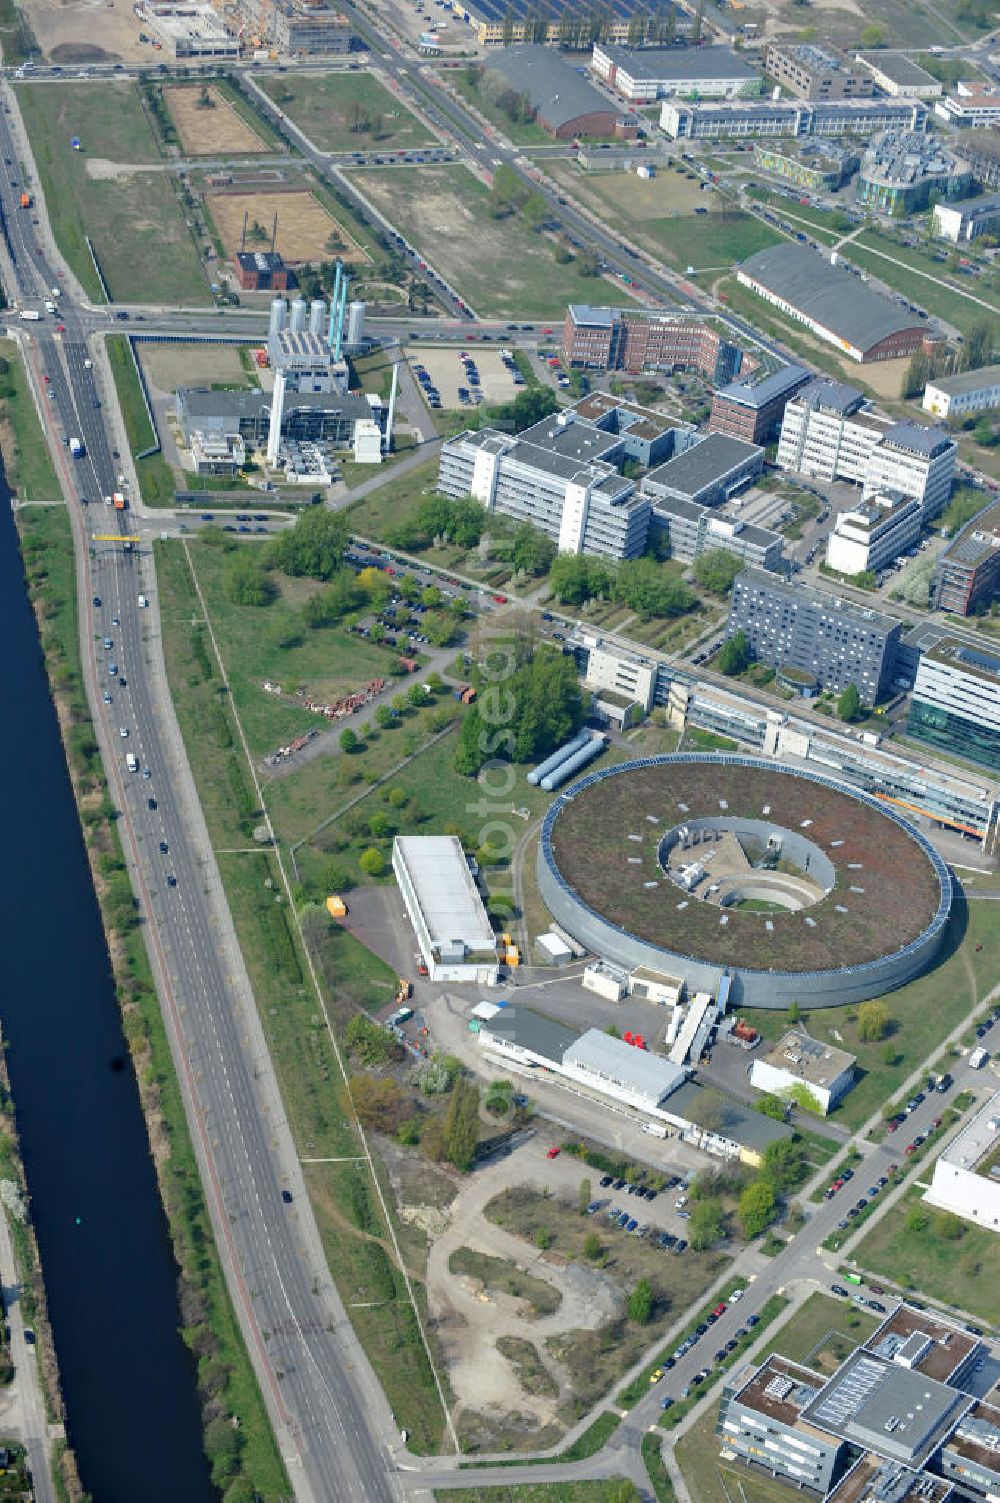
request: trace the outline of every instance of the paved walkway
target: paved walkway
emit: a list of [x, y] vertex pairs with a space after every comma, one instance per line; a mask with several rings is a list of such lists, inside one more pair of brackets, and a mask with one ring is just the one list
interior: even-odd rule
[[39, 1370], [37, 1347], [25, 1340], [25, 1323], [21, 1305], [21, 1288], [7, 1215], [0, 1209], [0, 1279], [3, 1291], [3, 1304], [10, 1330], [10, 1352], [15, 1371], [14, 1382], [4, 1395], [7, 1403], [0, 1403], [0, 1422], [5, 1433], [13, 1434], [24, 1444], [33, 1481], [36, 1503], [57, 1503], [52, 1477], [52, 1441], [64, 1433], [62, 1424], [48, 1425]]

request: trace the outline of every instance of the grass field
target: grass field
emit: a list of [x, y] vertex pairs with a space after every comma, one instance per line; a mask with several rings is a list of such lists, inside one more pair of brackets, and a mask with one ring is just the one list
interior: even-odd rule
[[[141, 453], [156, 442], [156, 434], [148, 416], [127, 335], [115, 334], [107, 337], [108, 354], [129, 445], [133, 455]], [[176, 488], [173, 472], [161, 454], [157, 453], [135, 461], [143, 502], [150, 506], [170, 506], [174, 505]]]
[[856, 1248], [852, 1261], [859, 1267], [886, 1278], [906, 1289], [911, 1289], [991, 1323], [1000, 1323], [1000, 1245], [995, 1231], [961, 1221], [955, 1228], [949, 1218], [945, 1225], [957, 1235], [942, 1234], [940, 1213], [926, 1206], [927, 1223], [919, 1228], [907, 1229], [908, 1217], [923, 1206], [922, 1190], [915, 1185], [908, 1190], [902, 1201], [885, 1214]]
[[[655, 177], [645, 181], [630, 173], [585, 174], [575, 167], [553, 164], [547, 168], [576, 197], [616, 223], [628, 238], [665, 257], [681, 271], [691, 264], [696, 270], [727, 267], [784, 237], [753, 216], [727, 207], [729, 201], [717, 192], [702, 192], [700, 184], [675, 169], [659, 169]], [[695, 206], [708, 210], [706, 214], [694, 214]]]
[[[340, 241], [335, 253], [347, 264], [367, 263], [369, 258], [361, 246], [357, 244], [346, 224], [335, 218], [310, 190], [297, 191], [281, 193], [269, 192], [238, 193], [214, 192], [206, 195], [206, 205], [229, 256], [235, 255], [240, 246], [245, 214], [250, 227], [258, 223], [266, 233], [266, 240], [258, 243], [269, 246], [274, 216], [278, 216], [276, 248], [288, 263], [314, 263], [329, 259], [333, 252], [329, 247], [331, 235]], [[251, 249], [255, 242], [248, 240]]]
[[0, 449], [8, 482], [20, 500], [59, 500], [61, 492], [27, 381], [18, 346], [12, 341], [0, 340]]
[[247, 123], [229, 100], [215, 87], [208, 89], [209, 107], [202, 104], [203, 89], [198, 86], [164, 88], [163, 95], [178, 134], [185, 155], [245, 154], [266, 152], [270, 147]]
[[804, 1363], [819, 1372], [828, 1373], [858, 1345], [870, 1336], [880, 1323], [878, 1318], [841, 1299], [818, 1292], [811, 1295], [775, 1333], [763, 1349], [763, 1355], [778, 1352], [792, 1360]]
[[[925, 1061], [929, 1061], [944, 1037], [967, 1017], [995, 983], [1000, 965], [1000, 929], [988, 903], [967, 903], [960, 897], [955, 904], [938, 963], [926, 974], [884, 998], [893, 1024], [891, 1062], [886, 1056], [886, 1044], [860, 1041], [857, 1031], [857, 1010], [851, 1007], [814, 1010], [804, 1016], [809, 1033], [818, 1040], [834, 1043], [858, 1056], [858, 1082], [835, 1112], [835, 1120], [854, 1130], [891, 1098], [910, 1074]], [[750, 1011], [746, 1015], [767, 1038], [777, 1039], [788, 1025], [783, 1012]]]
[[408, 109], [374, 77], [365, 73], [333, 73], [260, 78], [259, 85], [320, 150], [331, 152], [378, 152], [417, 149], [434, 143], [434, 137]]
[[797, 224], [801, 221], [811, 226], [814, 238], [832, 244], [855, 227], [850, 218], [840, 210], [829, 210], [809, 204], [801, 204], [797, 200], [758, 185], [748, 191], [749, 197], [772, 208], [779, 217], [789, 216], [789, 221]]
[[995, 293], [980, 285], [980, 279], [949, 274], [944, 265], [918, 249], [898, 245], [876, 231], [865, 231], [844, 250], [848, 259], [882, 281], [918, 306], [963, 331], [972, 322], [1000, 314], [1000, 301]]
[[464, 69], [456, 69], [441, 76], [461, 98], [471, 104], [502, 134], [514, 144], [524, 146], [551, 145], [552, 139], [542, 128], [532, 121], [514, 123], [503, 110], [494, 104], [485, 90], [472, 84], [467, 80]]
[[733, 1462], [721, 1461], [718, 1456], [725, 1443], [715, 1432], [719, 1405], [713, 1404], [676, 1443], [674, 1455], [689, 1488], [693, 1503], [734, 1503], [735, 1498], [744, 1503], [796, 1503], [801, 1503], [802, 1493], [792, 1485], [766, 1476], [762, 1471], [752, 1470]]
[[[68, 84], [53, 88], [44, 85], [18, 84], [18, 95], [56, 240], [69, 265], [95, 302], [104, 299], [86, 242], [88, 235], [113, 299], [168, 303], [209, 301], [209, 290], [169, 174], [162, 172], [118, 172], [99, 163], [148, 165], [159, 161], [159, 151], [133, 86], [110, 84], [105, 88]], [[69, 142], [74, 134], [81, 138], [82, 151], [74, 151]]]
[[[557, 265], [551, 240], [525, 227], [516, 216], [495, 221], [487, 211], [488, 189], [465, 168], [457, 166], [426, 166], [353, 176], [352, 181], [478, 312], [487, 317], [562, 318], [566, 303], [583, 299], [600, 304], [632, 303], [622, 287], [604, 278], [582, 278], [573, 264]], [[496, 276], [497, 265], [505, 268], [503, 277]]]

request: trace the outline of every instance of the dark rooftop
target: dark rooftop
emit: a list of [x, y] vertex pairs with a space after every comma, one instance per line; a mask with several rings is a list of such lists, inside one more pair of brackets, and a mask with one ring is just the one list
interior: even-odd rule
[[760, 446], [720, 433], [710, 433], [676, 456], [650, 471], [643, 481], [643, 488], [653, 497], [659, 488], [679, 491], [686, 495], [694, 496], [712, 484], [721, 482], [735, 470], [755, 459], [763, 460], [763, 450]]
[[[865, 1344], [867, 1350], [897, 1361], [910, 1361], [919, 1372], [940, 1382], [948, 1382], [954, 1373], [980, 1344], [977, 1338], [954, 1325], [934, 1317], [930, 1312], [918, 1310], [902, 1303], [885, 1320]], [[917, 1346], [901, 1350], [901, 1345], [916, 1336], [928, 1338], [929, 1344], [916, 1356]]]
[[756, 282], [850, 345], [864, 351], [892, 335], [918, 326], [917, 320], [842, 268], [831, 264], [827, 257], [797, 243], [787, 242], [763, 249], [740, 264], [737, 271]]
[[698, 80], [732, 79], [747, 80], [759, 78], [760, 74], [733, 50], [725, 46], [643, 48], [638, 50], [602, 44], [601, 51], [632, 78], [640, 81], [667, 80]]
[[810, 1369], [773, 1352], [765, 1358], [762, 1364], [734, 1394], [736, 1400], [747, 1407], [790, 1426], [796, 1425], [806, 1404], [818, 1395], [823, 1385], [823, 1379]]
[[553, 129], [563, 126], [582, 115], [603, 114], [614, 117], [623, 113], [579, 74], [557, 49], [544, 45], [527, 43], [497, 49], [488, 54], [484, 64], [488, 71], [498, 74], [520, 93], [527, 96], [531, 105]]
[[792, 364], [780, 367], [777, 371], [756, 373], [750, 377], [737, 380], [717, 390], [717, 395], [757, 410], [786, 392], [791, 394], [804, 384], [808, 378], [808, 372], [802, 367]]

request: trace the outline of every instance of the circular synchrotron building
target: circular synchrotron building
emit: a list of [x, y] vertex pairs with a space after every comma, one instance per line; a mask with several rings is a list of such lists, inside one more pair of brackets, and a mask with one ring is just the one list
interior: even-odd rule
[[629, 968], [642, 967], [685, 980], [689, 989], [718, 994], [721, 978], [729, 975], [731, 1005], [783, 1009], [795, 1002], [805, 1009], [859, 1002], [899, 987], [929, 967], [942, 941], [954, 894], [950, 871], [928, 841], [889, 805], [816, 773], [783, 768], [752, 756], [680, 753], [628, 763], [593, 773], [555, 800], [544, 819], [536, 868], [541, 894], [554, 919], [590, 951]]

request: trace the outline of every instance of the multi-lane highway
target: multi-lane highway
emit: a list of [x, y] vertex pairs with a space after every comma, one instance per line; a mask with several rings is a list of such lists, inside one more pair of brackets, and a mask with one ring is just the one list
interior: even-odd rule
[[[16, 192], [6, 175], [0, 183], [0, 208], [16, 285], [9, 290], [21, 307], [35, 308], [59, 286], [61, 333], [51, 318], [32, 324], [26, 338], [28, 365], [57, 443], [80, 547], [81, 643], [88, 690], [137, 897], [218, 1242], [233, 1299], [297, 1496], [318, 1503], [390, 1503], [397, 1496], [386, 1447], [400, 1440], [333, 1288], [269, 1064], [261, 1030], [176, 725], [163, 672], [154, 576], [149, 560], [117, 543], [87, 542], [94, 534], [127, 534], [130, 514], [104, 507], [102, 498], [117, 488], [117, 468], [84, 338], [85, 322], [43, 251], [30, 215], [16, 208]], [[0, 113], [0, 153], [17, 161], [9, 113]], [[86, 455], [73, 461], [62, 435], [83, 439]], [[128, 751], [148, 773], [125, 771]], [[139, 608], [139, 593], [152, 597], [150, 609]]]

